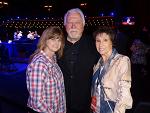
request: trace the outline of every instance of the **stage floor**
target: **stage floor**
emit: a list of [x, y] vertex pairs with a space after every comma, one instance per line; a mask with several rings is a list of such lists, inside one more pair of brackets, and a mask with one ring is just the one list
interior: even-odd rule
[[11, 63], [13, 64], [6, 65], [0, 68], [0, 75], [14, 75], [19, 72], [25, 71], [27, 67], [28, 64], [26, 63]]

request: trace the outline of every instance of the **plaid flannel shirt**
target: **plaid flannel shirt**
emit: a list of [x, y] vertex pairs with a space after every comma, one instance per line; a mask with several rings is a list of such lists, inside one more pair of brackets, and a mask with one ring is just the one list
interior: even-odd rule
[[27, 106], [38, 112], [45, 113], [66, 113], [66, 107], [65, 92], [63, 76], [61, 71], [57, 63], [56, 64], [56, 59], [55, 55], [51, 60], [42, 50], [40, 53], [33, 57], [32, 62], [28, 65], [26, 73], [27, 81], [27, 86], [29, 93], [28, 103]]

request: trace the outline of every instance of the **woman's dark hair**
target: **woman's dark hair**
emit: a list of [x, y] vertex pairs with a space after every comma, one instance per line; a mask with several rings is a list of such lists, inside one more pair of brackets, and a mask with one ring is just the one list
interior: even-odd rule
[[112, 42], [113, 43], [114, 43], [115, 33], [115, 31], [113, 30], [114, 29], [108, 26], [102, 26], [98, 28], [93, 34], [94, 39], [96, 39], [96, 36], [100, 34], [107, 33], [105, 34], [109, 35], [110, 39]]

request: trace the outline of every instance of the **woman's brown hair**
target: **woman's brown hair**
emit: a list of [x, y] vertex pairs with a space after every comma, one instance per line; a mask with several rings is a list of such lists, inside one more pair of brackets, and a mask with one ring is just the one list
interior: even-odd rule
[[30, 57], [30, 62], [34, 56], [42, 50], [44, 50], [46, 46], [46, 41], [50, 39], [56, 39], [54, 38], [59, 39], [61, 40], [61, 45], [60, 49], [55, 53], [57, 53], [59, 58], [63, 55], [64, 41], [64, 35], [62, 30], [60, 30], [62, 29], [56, 26], [52, 26], [50, 27], [49, 27], [43, 31], [42, 35], [41, 36], [37, 45], [37, 49], [35, 51]]

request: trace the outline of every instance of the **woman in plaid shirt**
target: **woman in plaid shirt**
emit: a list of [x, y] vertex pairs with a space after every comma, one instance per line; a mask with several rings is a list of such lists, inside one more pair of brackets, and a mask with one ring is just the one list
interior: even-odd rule
[[64, 39], [62, 30], [60, 28], [53, 26], [55, 27], [50, 27], [45, 30], [44, 31], [40, 39], [38, 44], [37, 49], [31, 56], [30, 59], [30, 63], [27, 68], [26, 75], [27, 79], [27, 87], [29, 92], [29, 96], [27, 106], [33, 110], [33, 111], [41, 113], [66, 113], [66, 103], [65, 96], [64, 81], [62, 73], [57, 63], [56, 58], [56, 54], [60, 57], [62, 56], [64, 44]]

